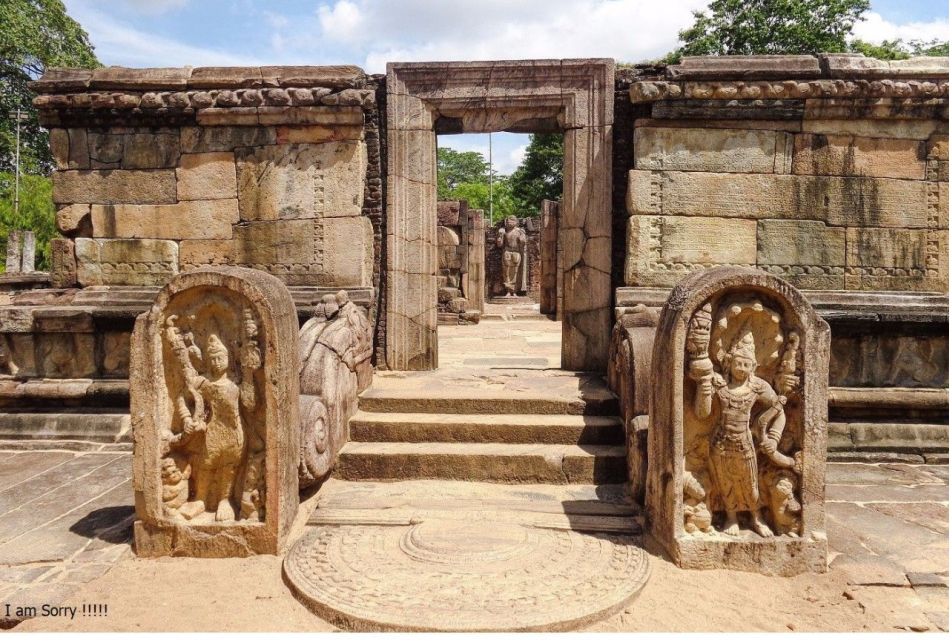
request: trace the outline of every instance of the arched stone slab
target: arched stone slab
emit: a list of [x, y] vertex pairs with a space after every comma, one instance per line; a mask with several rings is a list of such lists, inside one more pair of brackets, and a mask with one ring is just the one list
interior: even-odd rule
[[236, 267], [202, 268], [173, 278], [161, 291], [150, 310], [137, 318], [132, 340], [131, 384], [131, 414], [134, 440], [135, 552], [142, 556], [230, 557], [281, 551], [298, 508], [299, 396], [296, 308], [285, 285], [275, 277], [258, 270]]
[[[827, 393], [830, 329], [796, 288], [776, 277], [757, 270], [723, 267], [692, 274], [674, 288], [661, 312], [654, 348], [648, 448], [647, 514], [649, 533], [681, 567], [701, 569], [726, 568], [781, 575], [826, 570], [827, 541], [824, 526], [824, 495], [827, 425]], [[737, 531], [730, 522], [729, 510], [738, 515]], [[742, 368], [754, 374], [742, 383]]]

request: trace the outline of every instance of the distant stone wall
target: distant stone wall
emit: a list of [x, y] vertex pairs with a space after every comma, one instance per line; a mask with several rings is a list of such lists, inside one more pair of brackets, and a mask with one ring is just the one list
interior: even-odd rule
[[210, 264], [232, 264], [263, 269], [291, 285], [367, 287], [378, 283], [382, 216], [382, 188], [376, 82], [356, 67], [297, 67], [148, 69], [138, 70], [111, 67], [95, 70], [53, 70], [34, 85], [43, 124], [48, 127], [57, 170], [53, 177], [58, 226], [65, 238], [55, 241], [53, 279], [57, 286], [126, 285], [160, 285], [179, 272]]
[[919, 59], [890, 63], [844, 55], [762, 57], [688, 58], [651, 79], [640, 78], [628, 85], [634, 110], [633, 165], [628, 174], [625, 285], [669, 288], [692, 271], [719, 265], [753, 266], [784, 278], [801, 289], [947, 291], [949, 282], [949, 59]]

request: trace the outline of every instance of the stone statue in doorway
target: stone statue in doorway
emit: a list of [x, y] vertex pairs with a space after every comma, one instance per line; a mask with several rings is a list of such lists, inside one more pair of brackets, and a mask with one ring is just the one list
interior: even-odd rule
[[527, 242], [526, 232], [518, 226], [517, 217], [511, 216], [505, 220], [504, 228], [498, 230], [498, 234], [496, 242], [498, 247], [502, 248], [502, 268], [503, 282], [507, 296], [516, 296], [518, 291], [518, 275], [522, 262]]

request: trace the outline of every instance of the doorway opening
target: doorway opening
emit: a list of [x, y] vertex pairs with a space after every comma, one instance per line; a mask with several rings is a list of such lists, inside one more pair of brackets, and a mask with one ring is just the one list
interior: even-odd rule
[[561, 366], [562, 333], [563, 257], [558, 240], [560, 202], [563, 191], [563, 133], [533, 133], [445, 134], [437, 135], [438, 263], [437, 281], [439, 366], [476, 366], [482, 368], [506, 368], [555, 369]]

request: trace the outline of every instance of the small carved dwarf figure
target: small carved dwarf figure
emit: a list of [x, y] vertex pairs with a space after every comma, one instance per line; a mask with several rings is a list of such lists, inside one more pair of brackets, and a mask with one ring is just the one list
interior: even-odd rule
[[693, 533], [697, 531], [708, 532], [712, 529], [712, 517], [706, 503], [707, 494], [704, 488], [697, 478], [690, 471], [685, 471], [683, 478], [683, 501], [684, 527], [687, 533]]
[[163, 507], [166, 515], [171, 516], [187, 501], [189, 494], [189, 480], [191, 476], [191, 466], [181, 456], [164, 457], [161, 464], [162, 494]]
[[503, 248], [502, 259], [503, 282], [507, 296], [517, 296], [517, 277], [527, 239], [525, 231], [518, 226], [517, 217], [509, 216], [505, 221], [504, 229], [499, 229], [496, 241], [497, 246]]
[[196, 434], [203, 435], [192, 459], [194, 482], [194, 498], [180, 508], [179, 513], [190, 520], [206, 512], [214, 512], [216, 521], [231, 521], [235, 519], [235, 512], [231, 500], [234, 489], [236, 472], [243, 459], [245, 450], [245, 432], [240, 409], [251, 410], [257, 405], [252, 371], [260, 366], [259, 351], [256, 360], [252, 355], [256, 350], [256, 344], [250, 340], [242, 367], [242, 383], [240, 387], [228, 377], [229, 360], [228, 350], [216, 334], [209, 335], [205, 352], [207, 375], [200, 375], [191, 363], [193, 357], [181, 331], [175, 324], [176, 316], [167, 319], [166, 334], [182, 370], [186, 386], [194, 396], [196, 409], [193, 415], [184, 419], [184, 437], [189, 439]]
[[764, 438], [769, 440], [767, 449], [777, 446], [767, 434], [783, 432], [785, 418], [782, 400], [767, 382], [755, 375], [757, 368], [754, 335], [749, 331], [739, 335], [723, 360], [724, 376], [714, 373], [706, 373], [703, 367], [691, 370], [690, 374], [697, 383], [693, 409], [700, 420], [713, 416], [713, 402], [715, 421], [709, 444], [709, 469], [712, 481], [726, 514], [723, 532], [729, 535], [737, 535], [739, 531], [738, 512], [750, 513], [751, 528], [762, 537], [771, 537], [773, 533], [761, 518], [759, 507], [759, 487], [757, 453], [752, 432], [752, 413], [757, 408], [761, 411], [755, 422]]
[[776, 535], [788, 535], [792, 537], [799, 537], [802, 511], [802, 506], [795, 496], [797, 475], [792, 471], [782, 469], [768, 474], [763, 480], [769, 485], [768, 490], [767, 502], [774, 526]]

